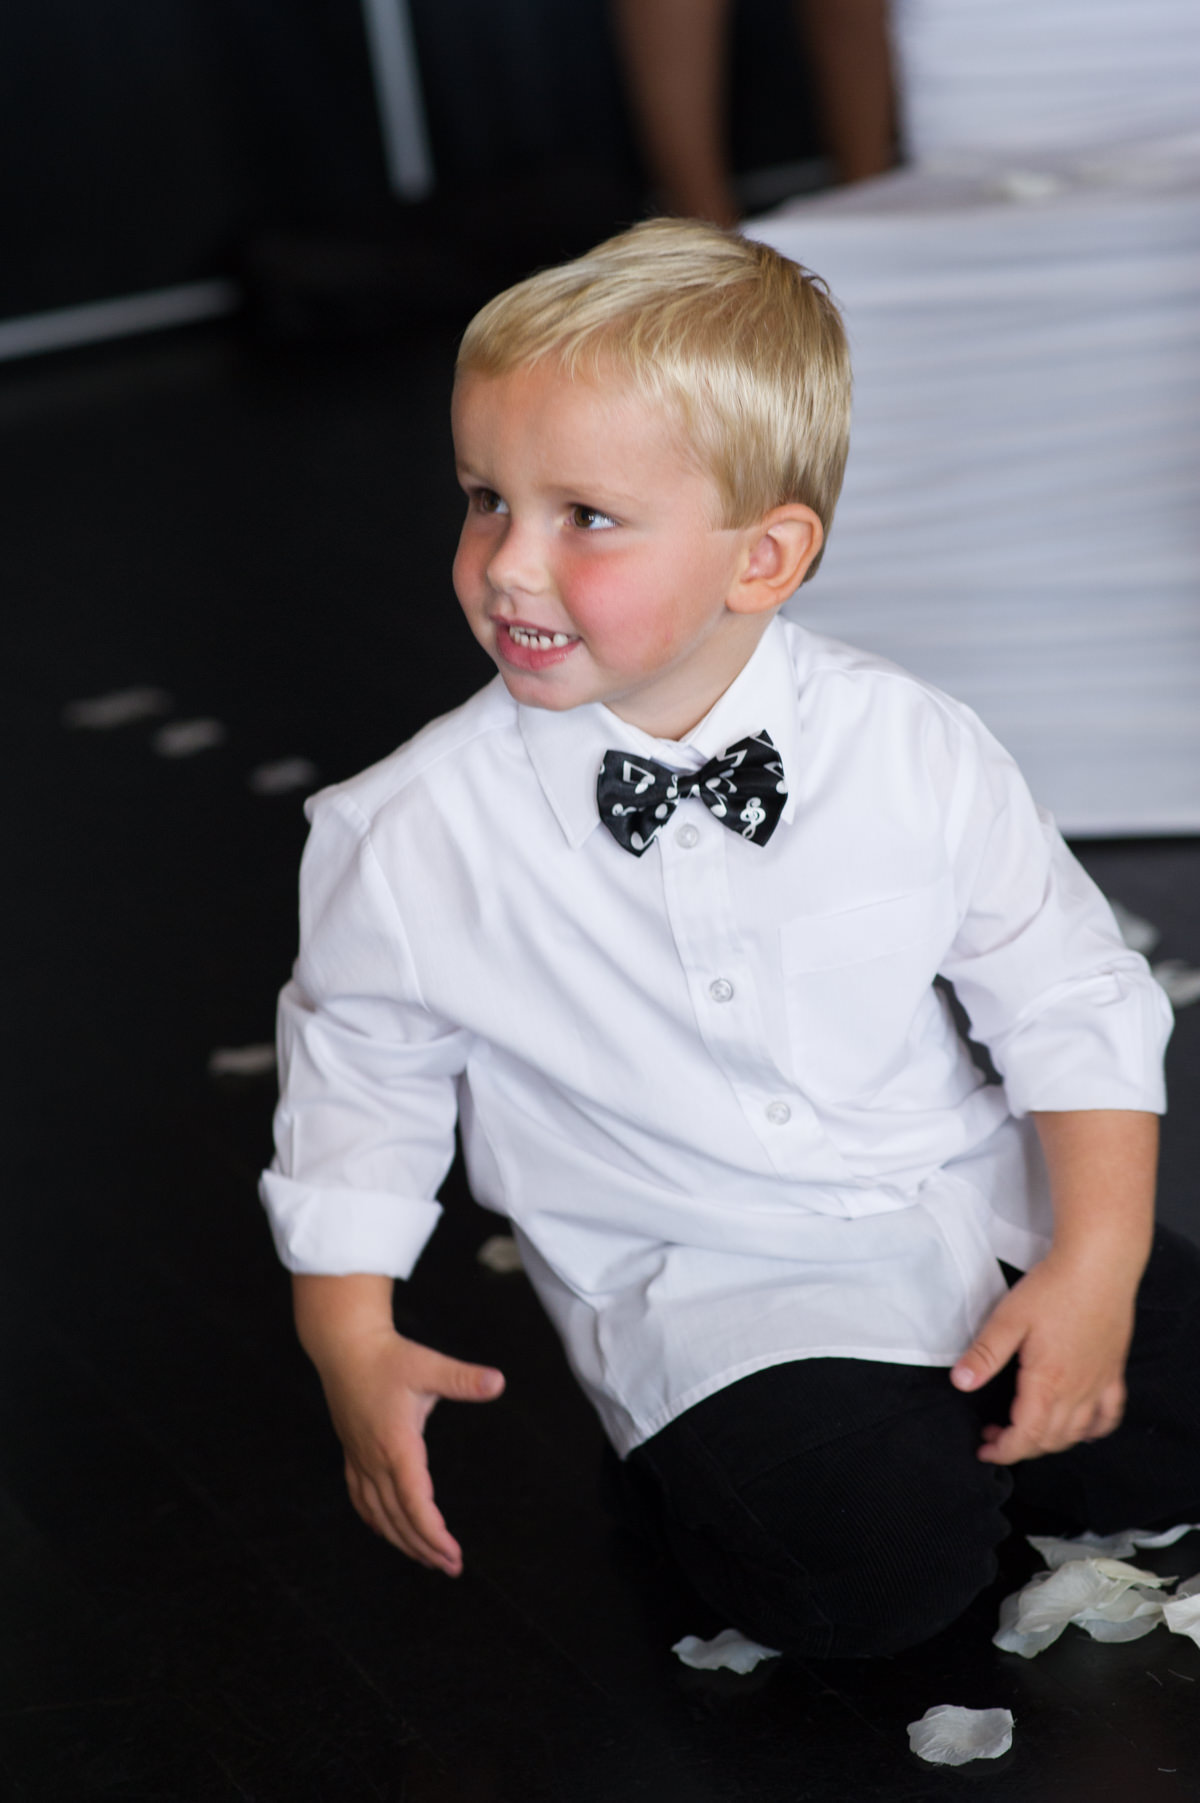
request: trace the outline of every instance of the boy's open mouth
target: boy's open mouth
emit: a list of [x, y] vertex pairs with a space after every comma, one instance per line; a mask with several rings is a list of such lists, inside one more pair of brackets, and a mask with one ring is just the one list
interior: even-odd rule
[[533, 629], [512, 625], [508, 629], [513, 639], [518, 643], [542, 650], [561, 647], [569, 643], [569, 635], [561, 633], [547, 634], [537, 632]]
[[512, 667], [528, 671], [541, 670], [563, 661], [580, 641], [575, 637], [559, 632], [546, 632], [535, 627], [514, 622], [497, 621], [497, 646], [501, 659]]

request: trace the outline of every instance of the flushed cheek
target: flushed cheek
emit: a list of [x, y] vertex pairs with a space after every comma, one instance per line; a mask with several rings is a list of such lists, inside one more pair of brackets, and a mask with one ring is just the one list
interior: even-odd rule
[[617, 669], [638, 673], [661, 668], [673, 662], [702, 635], [702, 625], [684, 603], [674, 608], [661, 591], [651, 594], [641, 591], [627, 598], [627, 604], [620, 609], [613, 608], [605, 618], [603, 635], [597, 635], [594, 647], [604, 662]]
[[461, 605], [469, 612], [477, 610], [484, 600], [487, 591], [486, 572], [486, 551], [481, 547], [464, 536], [459, 545], [452, 568], [452, 578], [455, 591]]
[[643, 570], [635, 575], [613, 568], [600, 571], [576, 571], [564, 576], [561, 591], [576, 631], [584, 638], [593, 656], [602, 662], [635, 667], [674, 643], [676, 628], [671, 612], [664, 613], [663, 598], [666, 579], [657, 581]]

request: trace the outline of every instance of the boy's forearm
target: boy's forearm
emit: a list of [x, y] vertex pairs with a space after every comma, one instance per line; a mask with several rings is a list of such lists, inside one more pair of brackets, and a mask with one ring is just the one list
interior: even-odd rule
[[1153, 1229], [1159, 1122], [1155, 1114], [1129, 1110], [1035, 1112], [1034, 1119], [1050, 1174], [1054, 1219], [1054, 1253], [1082, 1264], [1094, 1261], [1112, 1274], [1126, 1273], [1133, 1288], [1139, 1281], [1149, 1253]]
[[392, 1308], [393, 1278], [377, 1274], [365, 1273], [337, 1276], [292, 1273], [294, 1320], [301, 1344], [318, 1369], [356, 1342], [394, 1331]]

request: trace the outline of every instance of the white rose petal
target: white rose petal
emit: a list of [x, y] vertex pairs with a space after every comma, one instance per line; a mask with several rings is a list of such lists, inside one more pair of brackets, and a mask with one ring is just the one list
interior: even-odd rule
[[247, 779], [248, 785], [254, 793], [265, 796], [274, 795], [312, 786], [318, 775], [317, 767], [308, 758], [296, 756], [277, 760], [259, 765], [251, 771]]
[[1007, 1709], [976, 1710], [952, 1705], [941, 1705], [930, 1708], [921, 1719], [908, 1725], [909, 1742], [912, 1751], [926, 1762], [957, 1766], [973, 1760], [997, 1758], [1010, 1749], [1012, 1743], [1014, 1722], [1013, 1714]]
[[1074, 1539], [1066, 1539], [1029, 1535], [1028, 1541], [1052, 1569], [1074, 1560], [1096, 1557], [1123, 1559], [1137, 1549], [1159, 1549], [1171, 1546], [1200, 1524], [1183, 1523], [1161, 1532], [1154, 1532], [1137, 1528], [1129, 1529], [1107, 1536], [1085, 1533]]
[[1112, 1600], [1100, 1611], [1084, 1611], [1073, 1619], [1095, 1639], [1107, 1643], [1118, 1643], [1135, 1640], [1153, 1631], [1164, 1618], [1164, 1598], [1158, 1592], [1134, 1585], [1119, 1597]]
[[522, 1266], [519, 1248], [515, 1238], [509, 1235], [496, 1235], [490, 1237], [481, 1244], [476, 1253], [476, 1261], [495, 1273], [504, 1274], [522, 1271]]
[[708, 1642], [693, 1636], [686, 1636], [674, 1645], [671, 1649], [684, 1664], [692, 1668], [705, 1670], [728, 1669], [743, 1675], [750, 1673], [763, 1661], [781, 1656], [777, 1650], [765, 1647], [748, 1639], [733, 1629], [727, 1629]]
[[198, 718], [170, 723], [160, 728], [151, 741], [154, 752], [159, 756], [174, 759], [190, 756], [223, 743], [227, 736], [227, 730], [221, 722], [211, 718]]
[[1068, 1563], [1082, 1560], [1094, 1556], [1106, 1556], [1120, 1559], [1137, 1549], [1133, 1529], [1104, 1538], [1084, 1536], [1074, 1539], [1064, 1539], [1031, 1535], [1027, 1537], [1028, 1542], [1040, 1555], [1052, 1572]]
[[1188, 1533], [1200, 1529], [1200, 1523], [1182, 1523], [1160, 1532], [1155, 1533], [1139, 1529], [1130, 1530], [1135, 1547], [1146, 1549], [1166, 1548], [1174, 1544]]
[[1094, 1615], [1105, 1615], [1130, 1587], [1136, 1584], [1157, 1587], [1167, 1580], [1117, 1560], [1103, 1557], [1073, 1561], [1058, 1568], [1035, 1590], [1025, 1595], [1017, 1616], [1017, 1626], [1022, 1633], [1035, 1633], [1058, 1621], [1066, 1622], [1085, 1612]]
[[1176, 1009], [1190, 1005], [1200, 999], [1200, 969], [1186, 965], [1182, 960], [1168, 959], [1152, 965], [1152, 974]]
[[1184, 1635], [1200, 1646], [1200, 1594], [1190, 1592], [1185, 1596], [1177, 1596], [1166, 1601], [1162, 1612], [1164, 1623], [1172, 1633]]
[[1124, 907], [1120, 902], [1108, 898], [1119, 931], [1125, 943], [1130, 949], [1143, 954], [1148, 953], [1158, 942], [1161, 936], [1158, 927]]
[[1153, 1593], [1169, 1580], [1115, 1559], [1102, 1556], [1072, 1560], [1053, 1570], [1037, 1574], [1021, 1591], [1005, 1599], [1001, 1606], [1000, 1621], [992, 1642], [1004, 1650], [1032, 1657], [1052, 1643], [1069, 1623], [1076, 1622], [1099, 1640], [1131, 1640], [1151, 1631], [1161, 1617], [1161, 1609]]
[[62, 710], [62, 722], [67, 728], [89, 730], [109, 730], [146, 718], [170, 712], [174, 699], [165, 691], [157, 687], [139, 686], [115, 691], [69, 703]]
[[1029, 1592], [1049, 1580], [1051, 1572], [1044, 1572], [1036, 1575], [1023, 1589], [1004, 1598], [1000, 1606], [999, 1625], [992, 1642], [1002, 1650], [1016, 1653], [1023, 1657], [1032, 1658], [1058, 1639], [1067, 1624], [1064, 1620], [1047, 1627], [1036, 1633], [1022, 1632], [1017, 1628], [1017, 1620], [1022, 1601]]

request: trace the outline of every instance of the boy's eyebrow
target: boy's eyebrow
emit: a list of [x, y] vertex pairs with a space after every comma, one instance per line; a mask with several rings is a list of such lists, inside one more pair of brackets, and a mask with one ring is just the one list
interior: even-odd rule
[[559, 491], [565, 496], [571, 496], [583, 500], [589, 497], [611, 503], [623, 510], [635, 507], [638, 503], [639, 498], [633, 494], [609, 486], [606, 480], [593, 478], [585, 482], [572, 484], [564, 483], [559, 485]]
[[[638, 497], [631, 493], [610, 487], [603, 478], [590, 478], [584, 482], [558, 482], [553, 486], [560, 497], [584, 501], [589, 498], [610, 503], [622, 510], [633, 508], [638, 505]], [[463, 459], [457, 459], [455, 467], [459, 479], [467, 479], [490, 485], [492, 479]]]

